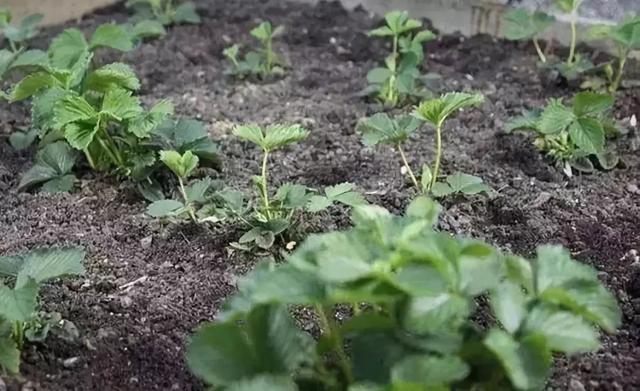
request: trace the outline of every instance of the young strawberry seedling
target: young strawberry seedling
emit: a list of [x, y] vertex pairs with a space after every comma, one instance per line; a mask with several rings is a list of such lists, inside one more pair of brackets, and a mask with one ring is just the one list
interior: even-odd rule
[[540, 45], [539, 40], [540, 36], [554, 23], [555, 18], [541, 11], [529, 12], [523, 9], [514, 9], [505, 13], [503, 17], [504, 30], [504, 34], [507, 39], [517, 41], [521, 41], [532, 40], [541, 63], [547, 63], [547, 59]]
[[[480, 95], [458, 93], [444, 94], [441, 98], [423, 102], [417, 109], [413, 116], [403, 116], [392, 118], [388, 114], [380, 113], [360, 121], [357, 129], [363, 134], [363, 143], [369, 147], [379, 144], [386, 144], [391, 145], [398, 151], [405, 169], [413, 185], [419, 193], [428, 194], [438, 197], [459, 193], [469, 195], [483, 192], [488, 193], [492, 190], [483, 183], [481, 179], [472, 175], [457, 173], [446, 178], [445, 182], [438, 182], [442, 149], [442, 129], [446, 119], [462, 108], [476, 106], [483, 102], [484, 98]], [[403, 148], [404, 143], [421, 125], [422, 121], [429, 123], [436, 129], [436, 154], [435, 161], [432, 167], [427, 164], [422, 165], [422, 173], [419, 180], [410, 165]]]
[[535, 146], [553, 159], [555, 163], [561, 167], [568, 176], [572, 176], [572, 168], [585, 172], [592, 172], [594, 168], [591, 157], [595, 157], [603, 169], [613, 169], [617, 164], [619, 159], [614, 152], [606, 148], [606, 135], [616, 133], [615, 125], [610, 117], [610, 112], [613, 106], [614, 99], [610, 95], [587, 92], [577, 93], [574, 98], [571, 106], [566, 106], [560, 99], [552, 99], [543, 110], [530, 111], [508, 123], [505, 131], [510, 132], [518, 130], [528, 130], [536, 132]]
[[368, 32], [370, 36], [389, 38], [392, 43], [392, 52], [385, 60], [385, 67], [378, 67], [371, 70], [366, 76], [370, 86], [362, 92], [367, 95], [375, 94], [379, 100], [388, 105], [394, 107], [414, 98], [421, 98], [430, 97], [431, 93], [426, 87], [426, 83], [433, 75], [421, 76], [418, 67], [424, 58], [423, 47], [424, 42], [434, 39], [436, 35], [428, 30], [415, 31], [422, 27], [422, 22], [409, 18], [408, 12], [392, 11], [385, 15], [386, 25]]
[[592, 39], [605, 39], [609, 40], [616, 46], [617, 66], [615, 72], [608, 63], [608, 67], [606, 72], [607, 80], [609, 85], [608, 90], [611, 93], [615, 93], [620, 87], [627, 61], [632, 51], [640, 49], [640, 17], [631, 18], [622, 22], [618, 25], [612, 26], [603, 25], [592, 28], [590, 35]]
[[280, 186], [273, 197], [270, 196], [268, 176], [268, 164], [269, 156], [275, 151], [305, 139], [310, 134], [307, 130], [297, 125], [273, 125], [262, 128], [256, 125], [237, 126], [234, 131], [235, 136], [259, 146], [263, 151], [263, 155], [261, 167], [261, 175], [253, 177], [253, 182], [258, 190], [260, 201], [257, 205], [241, 208], [246, 211], [254, 210], [251, 214], [242, 218], [250, 226], [250, 230], [241, 237], [233, 246], [243, 250], [251, 249], [254, 245], [263, 249], [268, 249], [273, 245], [276, 236], [296, 226], [296, 220], [306, 211], [316, 213], [326, 209], [334, 203], [341, 203], [348, 206], [365, 203], [364, 197], [354, 191], [354, 186], [348, 183], [325, 188], [325, 195], [316, 195], [303, 186], [289, 183]]
[[127, 0], [126, 6], [132, 9], [134, 14], [131, 20], [137, 23], [144, 21], [154, 21], [166, 26], [181, 24], [199, 24], [201, 20], [196, 10], [194, 3], [189, 1], [180, 3], [176, 5], [174, 0]]
[[186, 190], [184, 181], [191, 175], [198, 165], [198, 157], [190, 151], [181, 154], [175, 151], [160, 151], [160, 160], [174, 173], [178, 180], [180, 193], [182, 197], [182, 202], [173, 200], [160, 200], [153, 203], [148, 207], [149, 214], [154, 217], [161, 217], [169, 215], [178, 215], [186, 212], [193, 222], [198, 222], [192, 202]]
[[[410, 204], [404, 217], [395, 216], [379, 206], [355, 206], [353, 216], [354, 228], [341, 232], [332, 232], [311, 236], [283, 263], [263, 262], [239, 281], [237, 294], [227, 300], [215, 322], [201, 325], [187, 346], [187, 362], [194, 374], [216, 389], [271, 390], [530, 390], [543, 388], [551, 371], [554, 357], [596, 351], [600, 345], [597, 327], [612, 334], [621, 323], [621, 313], [614, 297], [602, 284], [595, 269], [572, 259], [569, 251], [557, 246], [538, 247], [536, 259], [531, 261], [501, 251], [483, 242], [456, 237], [435, 230], [439, 209], [437, 203], [421, 196]], [[301, 308], [316, 313], [318, 339], [301, 329], [289, 311]], [[479, 309], [492, 314], [479, 316]], [[479, 308], [478, 299], [488, 304]], [[343, 320], [337, 321], [336, 308]], [[350, 306], [352, 315], [344, 316]]]
[[[37, 36], [39, 32], [38, 29], [38, 25], [45, 16], [41, 14], [32, 14], [25, 17], [17, 24], [12, 24], [12, 13], [7, 9], [0, 9], [0, 37], [4, 37], [8, 41], [11, 52], [15, 54], [25, 50], [27, 41]], [[4, 54], [0, 56], [0, 61]]]
[[283, 62], [279, 55], [273, 51], [273, 39], [283, 34], [284, 29], [281, 25], [274, 29], [269, 21], [265, 21], [251, 31], [251, 35], [261, 43], [262, 47], [255, 51], [249, 51], [242, 60], [239, 56], [240, 47], [236, 44], [224, 50], [223, 53], [232, 63], [232, 67], [226, 72], [239, 78], [253, 77], [264, 80], [284, 74]]
[[[85, 255], [83, 250], [76, 248], [53, 248], [33, 250], [27, 253], [0, 257], [0, 373], [18, 374], [20, 367], [20, 355], [26, 341], [40, 342], [45, 338], [50, 327], [42, 327], [47, 322], [46, 315], [38, 312], [39, 302], [38, 297], [41, 284], [53, 279], [73, 275], [82, 275], [84, 271], [83, 263]], [[8, 286], [9, 281], [13, 281], [13, 287]]]

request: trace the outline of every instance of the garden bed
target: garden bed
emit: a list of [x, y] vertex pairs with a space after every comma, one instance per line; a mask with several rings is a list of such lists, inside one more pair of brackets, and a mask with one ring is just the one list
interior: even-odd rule
[[[185, 339], [200, 322], [213, 319], [222, 301], [235, 290], [236, 276], [248, 271], [257, 259], [252, 254], [230, 251], [227, 245], [241, 234], [234, 226], [204, 228], [188, 224], [164, 229], [145, 215], [146, 205], [131, 188], [109, 177], [83, 176], [81, 189], [71, 194], [52, 195], [15, 192], [21, 174], [32, 164], [33, 152], [15, 152], [4, 140], [17, 127], [29, 125], [27, 105], [0, 105], [0, 253], [46, 245], [71, 244], [84, 246], [88, 252], [86, 277], [47, 286], [42, 293], [46, 311], [56, 311], [75, 323], [83, 337], [74, 344], [52, 337], [43, 345], [30, 345], [23, 354], [22, 376], [9, 388], [47, 390], [184, 390], [204, 388], [189, 372], [184, 362]], [[271, 177], [274, 183], [293, 181], [314, 188], [350, 181], [366, 194], [368, 200], [400, 213], [415, 193], [401, 173], [395, 152], [387, 148], [365, 149], [354, 127], [360, 118], [382, 110], [378, 104], [365, 102], [357, 93], [365, 87], [365, 73], [387, 52], [382, 43], [364, 34], [379, 21], [361, 10], [347, 12], [336, 2], [313, 6], [277, 0], [199, 1], [202, 25], [173, 27], [164, 39], [151, 41], [125, 56], [125, 61], [134, 66], [142, 81], [141, 97], [149, 104], [166, 97], [174, 101], [178, 115], [204, 120], [212, 138], [222, 146], [225, 167], [218, 177], [231, 185], [248, 189], [251, 176], [258, 172], [259, 151], [230, 136], [233, 125], [241, 123], [300, 123], [312, 131], [307, 140], [275, 156]], [[480, 176], [499, 193], [495, 198], [447, 199], [439, 227], [450, 232], [472, 236], [527, 256], [541, 243], [558, 243], [570, 248], [574, 257], [597, 268], [603, 281], [617, 296], [623, 311], [623, 326], [615, 336], [607, 336], [599, 352], [557, 362], [550, 385], [558, 389], [629, 390], [640, 389], [640, 273], [633, 266], [632, 250], [640, 250], [640, 156], [637, 130], [617, 143], [626, 168], [569, 178], [548, 164], [525, 135], [504, 135], [503, 124], [525, 107], [540, 107], [548, 98], [570, 96], [574, 90], [551, 82], [536, 67], [533, 49], [485, 36], [444, 36], [426, 45], [428, 70], [442, 74], [444, 91], [481, 91], [487, 98], [481, 109], [465, 111], [447, 125], [443, 169], [447, 174], [459, 170]], [[287, 33], [277, 44], [291, 66], [286, 78], [269, 84], [240, 83], [225, 77], [222, 50], [232, 42], [249, 42], [248, 32], [262, 18], [286, 26]], [[97, 12], [80, 21], [80, 28], [88, 32], [103, 22], [127, 20], [127, 12], [120, 4]], [[618, 119], [640, 114], [640, 91], [619, 92], [615, 112]], [[407, 147], [410, 157], [432, 157], [433, 131], [424, 128]], [[348, 225], [344, 212], [317, 217], [308, 223], [315, 232]], [[47, 29], [33, 46], [42, 47], [66, 25]]]

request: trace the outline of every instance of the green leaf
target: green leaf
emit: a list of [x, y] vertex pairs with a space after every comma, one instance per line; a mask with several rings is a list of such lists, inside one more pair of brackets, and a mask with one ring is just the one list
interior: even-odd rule
[[441, 96], [440, 98], [422, 102], [414, 111], [414, 115], [418, 118], [431, 124], [436, 128], [440, 128], [447, 118], [463, 108], [477, 106], [484, 102], [484, 97], [480, 94], [456, 93], [448, 93]]
[[507, 11], [503, 16], [504, 29], [503, 32], [506, 38], [510, 40], [525, 40], [533, 38], [539, 35], [552, 25], [555, 20], [554, 17], [542, 12], [538, 11], [531, 13], [523, 9], [515, 9]]
[[559, 246], [547, 246], [538, 246], [536, 262], [536, 289], [541, 295], [546, 290], [550, 288], [562, 287], [575, 282], [594, 282], [598, 281], [598, 274], [593, 268], [573, 260], [569, 251]]
[[177, 176], [182, 179], [189, 177], [195, 168], [197, 168], [199, 160], [191, 151], [188, 151], [181, 155], [181, 154], [175, 151], [160, 151], [160, 160]]
[[[55, 127], [61, 129], [71, 123], [83, 121], [95, 120], [99, 113], [94, 109], [92, 105], [86, 101], [83, 97], [77, 96], [68, 96], [57, 103], [54, 108]], [[82, 149], [87, 146], [77, 147], [72, 144], [75, 148]]]
[[44, 183], [42, 187], [42, 191], [46, 193], [59, 193], [70, 192], [74, 188], [77, 178], [73, 175], [65, 175], [63, 176], [59, 176], [48, 181]]
[[542, 134], [556, 134], [566, 129], [576, 120], [575, 116], [572, 110], [563, 105], [563, 104], [560, 100], [552, 99], [542, 113], [537, 128]]
[[187, 362], [192, 372], [209, 384], [218, 386], [231, 384], [242, 379], [249, 379], [259, 373], [259, 365], [249, 341], [242, 329], [233, 323], [216, 323], [214, 324], [205, 324], [198, 329], [188, 344], [186, 355]]
[[570, 310], [574, 313], [596, 324], [609, 333], [613, 333], [621, 325], [621, 312], [616, 299], [613, 294], [596, 281], [588, 282], [569, 282], [562, 288], [547, 288], [539, 297], [546, 302], [559, 305]]
[[132, 96], [132, 92], [122, 89], [109, 89], [105, 95], [102, 104], [101, 115], [107, 115], [119, 121], [134, 118], [141, 114], [143, 110], [137, 97]]
[[368, 72], [366, 77], [368, 82], [372, 84], [382, 84], [387, 82], [392, 75], [393, 77], [393, 72], [387, 68], [378, 67], [374, 68]]
[[147, 208], [147, 214], [152, 217], [157, 218], [161, 218], [165, 217], [176, 216], [180, 214], [184, 211], [185, 205], [181, 202], [175, 200], [169, 199], [165, 199], [152, 202]]
[[496, 358], [500, 361], [513, 385], [517, 389], [522, 390], [539, 389], [543, 388], [550, 368], [552, 359], [551, 353], [545, 344], [545, 337], [541, 336], [532, 336], [526, 337], [519, 341], [514, 340], [512, 336], [502, 330], [496, 329], [491, 329], [484, 341], [485, 346], [495, 354]]
[[597, 334], [592, 326], [580, 317], [569, 312], [556, 310], [548, 305], [538, 305], [531, 310], [526, 319], [523, 326], [523, 332], [526, 334], [535, 334], [545, 336], [548, 348], [554, 351], [570, 354], [594, 351], [600, 346]]
[[58, 84], [59, 84], [58, 80], [50, 74], [43, 72], [38, 72], [29, 75], [16, 84], [9, 95], [9, 99], [14, 102], [26, 99], [36, 94], [40, 91], [44, 89], [50, 88]]
[[124, 27], [114, 24], [103, 24], [97, 28], [91, 37], [90, 42], [90, 49], [93, 50], [100, 48], [109, 48], [125, 52], [133, 50], [134, 46], [130, 36]]
[[250, 34], [254, 37], [263, 42], [269, 40], [272, 36], [273, 32], [271, 23], [269, 21], [265, 21], [250, 31]]
[[196, 10], [195, 5], [191, 2], [184, 2], [177, 6], [173, 18], [176, 24], [184, 23], [199, 24], [201, 20]]
[[505, 124], [505, 133], [511, 133], [520, 130], [538, 130], [538, 125], [540, 118], [540, 112], [533, 110], [525, 110], [522, 115], [513, 118]]
[[144, 138], [150, 135], [153, 129], [161, 125], [169, 116], [173, 114], [174, 110], [173, 104], [167, 100], [162, 100], [152, 107], [149, 112], [140, 115], [132, 119], [127, 127], [127, 131], [131, 132], [139, 138]]
[[420, 186], [423, 193], [426, 193], [431, 185], [431, 182], [433, 178], [433, 175], [430, 166], [427, 164], [423, 164], [422, 169], [422, 171], [420, 179]]
[[604, 152], [605, 137], [604, 130], [601, 123], [598, 120], [589, 118], [578, 118], [578, 120], [572, 123], [569, 129], [571, 140], [578, 148], [589, 154], [598, 154]]
[[79, 150], [83, 150], [89, 147], [98, 131], [101, 123], [99, 121], [95, 123], [87, 122], [69, 123], [64, 128], [64, 136], [68, 143], [74, 148]]
[[134, 71], [129, 65], [122, 63], [111, 63], [91, 72], [86, 82], [86, 88], [92, 90], [103, 93], [107, 92], [112, 89], [138, 90], [140, 87], [140, 82]]
[[393, 366], [392, 371], [392, 381], [395, 386], [407, 386], [411, 385], [427, 387], [442, 386], [447, 386], [451, 384], [464, 379], [469, 374], [470, 370], [469, 366], [459, 357], [451, 356], [442, 357], [425, 355], [413, 355], [403, 359]]
[[491, 306], [496, 317], [500, 322], [506, 331], [513, 334], [518, 330], [527, 312], [526, 303], [527, 305], [527, 299], [523, 290], [519, 285], [509, 281], [503, 281], [491, 294]]
[[20, 352], [17, 347], [15, 342], [12, 338], [8, 337], [0, 337], [0, 368], [4, 368], [11, 374], [18, 374], [20, 365]]
[[257, 125], [252, 124], [250, 125], [244, 125], [236, 126], [233, 131], [233, 135], [239, 138], [250, 142], [258, 146], [263, 146], [264, 140], [264, 135], [261, 128]]
[[296, 327], [295, 323], [283, 305], [257, 306], [247, 315], [245, 326], [239, 326], [235, 322], [211, 324], [200, 329], [193, 338], [187, 349], [187, 362], [194, 373], [210, 384], [218, 386], [228, 385], [264, 373], [287, 375], [295, 371], [313, 355], [313, 339]]
[[39, 151], [36, 157], [36, 164], [23, 175], [18, 186], [19, 190], [27, 189], [39, 184], [58, 178], [65, 177], [71, 170], [75, 162], [71, 148], [65, 142], [57, 142], [45, 146], [43, 150]]
[[[491, 188], [484, 184], [482, 178], [459, 172], [452, 175], [447, 176], [446, 180], [448, 187], [445, 195], [455, 193], [461, 193], [467, 195], [473, 195], [482, 192], [488, 194], [491, 192]], [[436, 197], [442, 196], [445, 188], [443, 190], [437, 189], [435, 191], [432, 189]]]
[[580, 6], [583, 0], [555, 0], [556, 6], [562, 11], [566, 13], [571, 13], [577, 10]]
[[53, 40], [49, 48], [49, 54], [51, 66], [61, 69], [70, 69], [78, 60], [89, 48], [87, 41], [81, 31], [75, 28], [71, 28], [64, 31], [55, 38]]
[[357, 131], [361, 132], [363, 136], [363, 141], [364, 145], [369, 147], [380, 143], [391, 144], [399, 144], [403, 142], [415, 131], [419, 128], [421, 124], [419, 120], [410, 116], [400, 116], [392, 118], [385, 113], [378, 113], [371, 117], [362, 119], [358, 124]]
[[12, 133], [9, 137], [9, 142], [12, 147], [17, 151], [25, 150], [32, 145], [36, 138], [38, 133], [36, 129], [31, 129], [25, 132], [23, 131], [17, 131]]
[[314, 357], [313, 349], [314, 341], [311, 336], [298, 329], [294, 320], [289, 313], [285, 305], [272, 305], [270, 306], [260, 306], [252, 310], [247, 319], [247, 333], [251, 340], [257, 358], [263, 371], [271, 373], [288, 374], [293, 372]]
[[377, 28], [368, 32], [369, 37], [370, 36], [381, 37], [389, 37], [394, 35], [394, 32], [387, 26], [383, 26], [378, 28]]
[[37, 26], [45, 16], [41, 14], [30, 14], [23, 18], [18, 26], [13, 26], [6, 24], [3, 26], [0, 22], [0, 29], [3, 29], [3, 35], [10, 41], [17, 43], [23, 43], [28, 40], [35, 37], [38, 33]]
[[460, 295], [446, 293], [433, 296], [417, 297], [410, 300], [406, 312], [404, 320], [404, 325], [407, 330], [413, 332], [420, 334], [429, 333], [441, 333], [447, 331], [454, 331], [463, 324], [471, 309], [468, 301]]
[[166, 30], [163, 25], [163, 24], [158, 21], [154, 20], [143, 20], [137, 23], [133, 27], [131, 32], [136, 39], [157, 38], [162, 37], [166, 35]]
[[29, 50], [19, 53], [14, 61], [10, 65], [9, 69], [24, 68], [34, 68], [39, 69], [46, 68], [48, 61], [48, 57], [47, 53], [41, 50]]
[[348, 206], [354, 206], [368, 203], [361, 194], [355, 191], [354, 190], [356, 185], [346, 182], [334, 186], [330, 186], [325, 188], [324, 192], [326, 196], [312, 196], [307, 207], [310, 212], [315, 213], [325, 209], [332, 205], [334, 203], [341, 203]]
[[36, 308], [37, 302], [38, 286], [33, 280], [29, 280], [20, 287], [12, 289], [0, 283], [0, 317], [4, 318], [10, 322], [25, 322], [29, 320]]
[[259, 375], [249, 379], [247, 379], [236, 382], [225, 388], [226, 391], [298, 391], [299, 389], [294, 381], [290, 377], [286, 376], [264, 375]]
[[437, 182], [435, 183], [434, 183], [431, 189], [431, 195], [436, 198], [441, 198], [450, 195], [454, 193], [454, 191], [449, 184], [441, 182]]
[[590, 92], [580, 92], [574, 97], [573, 104], [573, 109], [576, 116], [578, 117], [591, 116], [589, 117], [597, 116], [611, 109], [614, 103], [614, 99], [611, 95], [605, 94], [601, 94]]
[[[16, 288], [22, 288], [28, 286], [31, 281], [37, 284], [53, 279], [69, 275], [80, 275], [84, 274], [83, 262], [85, 257], [85, 252], [79, 248], [41, 248], [22, 254], [13, 257], [20, 258], [20, 267], [17, 275]], [[3, 257], [0, 257], [0, 263], [3, 263]], [[17, 262], [15, 258], [11, 262]]]
[[262, 147], [268, 151], [272, 151], [303, 140], [309, 135], [309, 131], [298, 125], [271, 125], [266, 128]]

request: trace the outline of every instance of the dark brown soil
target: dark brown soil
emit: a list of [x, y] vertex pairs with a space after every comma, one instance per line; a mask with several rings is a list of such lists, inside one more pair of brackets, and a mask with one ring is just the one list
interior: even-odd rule
[[[0, 253], [56, 244], [78, 244], [88, 249], [86, 277], [46, 286], [42, 296], [47, 310], [59, 312], [78, 326], [85, 340], [75, 344], [51, 337], [46, 344], [29, 346], [23, 357], [23, 377], [12, 383], [11, 389], [64, 390], [180, 390], [203, 389], [186, 369], [183, 358], [185, 339], [199, 322], [214, 319], [219, 304], [234, 291], [235, 276], [247, 271], [255, 260], [248, 255], [228, 252], [227, 243], [238, 238], [236, 227], [218, 227], [210, 231], [191, 226], [176, 227], [166, 233], [144, 215], [145, 204], [127, 187], [111, 179], [84, 174], [81, 191], [66, 195], [25, 194], [14, 191], [20, 175], [32, 162], [33, 152], [15, 153], [3, 139], [17, 127], [27, 125], [28, 111], [25, 106], [0, 104]], [[321, 3], [316, 7], [278, 0], [204, 1], [197, 3], [203, 17], [202, 25], [174, 27], [165, 38], [145, 44], [124, 59], [135, 66], [142, 79], [144, 101], [172, 98], [180, 115], [201, 118], [224, 149], [225, 167], [221, 177], [234, 186], [246, 186], [258, 169], [258, 151], [234, 140], [229, 134], [233, 124], [245, 122], [292, 122], [305, 124], [312, 132], [308, 140], [273, 159], [273, 182], [294, 181], [313, 187], [348, 181], [356, 183], [371, 201], [400, 212], [414, 193], [401, 174], [398, 159], [391, 149], [366, 150], [354, 128], [358, 119], [381, 109], [378, 105], [362, 101], [356, 93], [364, 87], [366, 71], [385, 55], [384, 45], [363, 35], [376, 21], [363, 11], [347, 12], [336, 3]], [[627, 168], [567, 179], [543, 159], [526, 136], [502, 134], [503, 124], [523, 107], [541, 106], [547, 98], [572, 94], [568, 87], [549, 83], [536, 69], [533, 50], [484, 36], [469, 38], [445, 35], [427, 46], [427, 68], [443, 75], [444, 90], [475, 90], [488, 96], [482, 109], [464, 112], [446, 126], [444, 172], [459, 170], [479, 175], [500, 193], [496, 198], [448, 201], [440, 224], [443, 229], [484, 239], [506, 249], [528, 255], [542, 242], [560, 243], [570, 248], [577, 259], [595, 266], [620, 301], [624, 314], [624, 325], [616, 335], [607, 337], [600, 352], [558, 362], [550, 386], [555, 389], [640, 390], [640, 271], [629, 252], [640, 249], [640, 159], [637, 129], [618, 143]], [[236, 83], [222, 75], [226, 65], [220, 51], [231, 42], [249, 43], [248, 30], [262, 18], [287, 26], [287, 35], [277, 45], [292, 66], [286, 78], [270, 84]], [[425, 129], [406, 147], [414, 165], [433, 156], [433, 132]], [[79, 25], [88, 31], [102, 22], [126, 20], [126, 11], [119, 5], [88, 16]], [[640, 96], [637, 90], [620, 93], [615, 117], [640, 116]], [[322, 217], [325, 230], [345, 224], [343, 215]], [[62, 26], [49, 29], [35, 45], [43, 47]], [[62, 361], [79, 356], [80, 362], [67, 369]]]

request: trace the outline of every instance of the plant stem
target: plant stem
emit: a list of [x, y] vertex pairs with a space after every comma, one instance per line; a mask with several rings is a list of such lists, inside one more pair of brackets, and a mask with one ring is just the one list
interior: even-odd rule
[[395, 107], [397, 99], [395, 92], [396, 88], [395, 89], [396, 79], [397, 67], [398, 45], [398, 36], [394, 34], [392, 54], [393, 58], [393, 71], [389, 83], [389, 90], [387, 94], [387, 102], [390, 102]]
[[88, 148], [84, 148], [83, 151], [91, 169], [95, 171], [96, 170], [96, 166], [94, 160], [89, 151]]
[[442, 144], [441, 133], [442, 125], [440, 122], [436, 128], [436, 157], [434, 165], [433, 174], [431, 182], [429, 186], [429, 191], [434, 186], [437, 181], [440, 165], [442, 149]]
[[406, 156], [400, 144], [397, 144], [396, 147], [401, 156], [404, 165], [414, 185], [418, 191], [419, 192], [421, 192], [421, 188], [417, 179], [407, 160]]
[[544, 53], [541, 48], [537, 37], [533, 37], [533, 42], [540, 59], [542, 63], [546, 63], [547, 61], [546, 57], [544, 54]]
[[187, 195], [184, 183], [181, 177], [178, 177], [179, 185], [181, 194], [184, 200], [185, 205], [187, 208], [188, 213], [193, 222], [197, 223], [198, 221], [195, 215], [194, 209], [193, 208]]
[[619, 64], [616, 76], [612, 84], [609, 89], [610, 93], [615, 93], [618, 89], [619, 88], [621, 83], [624, 70], [626, 64], [627, 58], [628, 53], [624, 53], [619, 59]]
[[265, 149], [262, 164], [262, 171], [261, 169], [262, 177], [261, 175], [262, 181], [262, 196], [266, 215], [270, 220], [271, 216], [270, 209], [270, 205], [268, 191], [267, 166], [269, 153], [269, 152]]
[[577, 32], [576, 21], [577, 15], [575, 11], [574, 11], [572, 15], [571, 24], [571, 34], [572, 32], [571, 40], [570, 53], [567, 61], [567, 65], [572, 65], [574, 62], [575, 53], [577, 37]]
[[332, 318], [327, 317], [327, 312], [333, 311], [329, 308], [325, 309], [322, 305], [316, 305], [316, 311], [320, 321], [320, 325], [324, 335], [328, 341], [330, 341], [333, 345], [334, 352], [336, 353], [338, 359], [338, 363], [343, 374], [346, 378], [348, 384], [352, 384], [354, 381], [353, 373], [351, 367], [350, 361], [344, 349], [342, 339]]
[[24, 343], [24, 328], [21, 322], [17, 321], [15, 322], [14, 322], [12, 335], [13, 339], [16, 344], [17, 348], [21, 351], [23, 347]]

